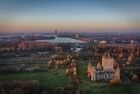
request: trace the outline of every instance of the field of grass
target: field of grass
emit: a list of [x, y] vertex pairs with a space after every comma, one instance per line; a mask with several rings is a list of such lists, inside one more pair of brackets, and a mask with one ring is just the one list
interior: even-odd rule
[[[62, 69], [56, 70], [52, 69], [46, 72], [25, 72], [9, 73], [0, 73], [0, 80], [17, 80], [34, 79], [38, 80], [40, 84], [39, 87], [39, 91], [45, 90], [46, 88], [51, 87], [62, 87], [69, 86], [70, 84], [70, 80], [69, 76], [66, 75], [64, 69]], [[80, 80], [81, 81], [80, 88], [82, 92], [82, 94], [140, 94], [140, 84], [133, 84], [118, 86], [111, 86], [107, 83], [101, 82], [93, 82], [89, 81], [89, 80], [86, 75], [86, 64], [82, 64], [78, 66], [78, 72]]]
[[140, 94], [140, 88], [139, 90], [140, 86], [139, 84], [130, 84], [130, 85], [116, 86], [95, 86], [89, 85], [85, 87], [82, 88], [83, 94]]
[[87, 78], [86, 73], [87, 64], [82, 64], [78, 66], [78, 70], [79, 76], [81, 80], [81, 83], [80, 88], [83, 94], [140, 94], [140, 85], [139, 83], [135, 84], [137, 83], [134, 84], [134, 83], [118, 86], [112, 86], [107, 83], [103, 82], [92, 82]]
[[69, 78], [66, 74], [65, 76], [64, 70], [50, 70], [46, 72], [26, 72], [10, 73], [0, 73], [0, 80], [24, 80], [33, 79], [38, 80], [40, 84], [39, 86], [39, 90], [41, 91], [49, 87], [61, 87], [68, 86], [70, 82], [69, 83]]

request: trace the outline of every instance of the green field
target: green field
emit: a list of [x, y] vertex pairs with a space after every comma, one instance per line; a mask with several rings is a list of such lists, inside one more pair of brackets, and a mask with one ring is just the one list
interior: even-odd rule
[[78, 71], [80, 79], [81, 79], [81, 83], [80, 88], [83, 94], [140, 94], [140, 84], [138, 83], [139, 84], [135, 84], [133, 83], [134, 84], [130, 84], [128, 85], [129, 84], [118, 86], [112, 86], [107, 83], [103, 82], [92, 82], [87, 78], [86, 73], [87, 64], [80, 64], [78, 67]]
[[[66, 75], [64, 69], [55, 70], [53, 69], [48, 70], [50, 71], [44, 72], [25, 72], [9, 73], [0, 73], [0, 80], [21, 80], [30, 79], [34, 79], [38, 80], [40, 84], [39, 85], [39, 90], [40, 92], [44, 90], [49, 87], [62, 87], [69, 86], [70, 84], [70, 80], [69, 76]], [[133, 84], [118, 86], [111, 86], [107, 83], [99, 82], [93, 82], [89, 81], [87, 77], [86, 76], [85, 69], [86, 71], [86, 66], [85, 64], [83, 65], [79, 65], [78, 68], [79, 77], [81, 82], [80, 87], [82, 94], [140, 94], [140, 84]]]
[[49, 70], [51, 71], [43, 72], [26, 72], [10, 73], [0, 73], [0, 80], [24, 80], [33, 79], [38, 80], [40, 84], [39, 85], [39, 91], [41, 91], [49, 87], [63, 87], [68, 86], [70, 82], [69, 83], [69, 78], [66, 74], [65, 76], [64, 70]]

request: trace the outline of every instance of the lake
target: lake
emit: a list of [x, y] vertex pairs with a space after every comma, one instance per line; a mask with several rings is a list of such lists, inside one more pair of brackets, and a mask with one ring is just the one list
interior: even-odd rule
[[40, 42], [44, 42], [57, 43], [86, 43], [84, 41], [78, 40], [72, 38], [62, 37], [56, 37], [55, 39], [47, 40], [36, 40]]

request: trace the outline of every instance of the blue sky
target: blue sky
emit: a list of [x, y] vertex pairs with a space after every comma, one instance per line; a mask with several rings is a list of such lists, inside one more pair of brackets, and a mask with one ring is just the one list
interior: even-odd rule
[[0, 25], [4, 25], [8, 27], [10, 25], [10, 28], [16, 28], [10, 24], [29, 24], [35, 23], [39, 24], [48, 23], [46, 24], [47, 29], [51, 27], [47, 26], [49, 23], [54, 24], [58, 23], [57, 24], [59, 29], [59, 24], [65, 24], [70, 23], [71, 25], [77, 23], [95, 23], [102, 24], [111, 23], [116, 24], [123, 23], [121, 24], [139, 25], [140, 23], [140, 0], [0, 0]]

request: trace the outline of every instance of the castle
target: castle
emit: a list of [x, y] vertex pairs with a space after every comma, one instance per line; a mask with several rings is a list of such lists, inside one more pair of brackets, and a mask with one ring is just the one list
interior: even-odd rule
[[98, 63], [96, 67], [92, 66], [89, 62], [87, 69], [87, 72], [88, 76], [92, 82], [93, 81], [100, 80], [109, 81], [113, 79], [120, 79], [120, 70], [114, 58], [109, 55], [111, 54], [107, 53], [104, 53], [103, 57], [102, 55], [102, 59], [101, 63]]

